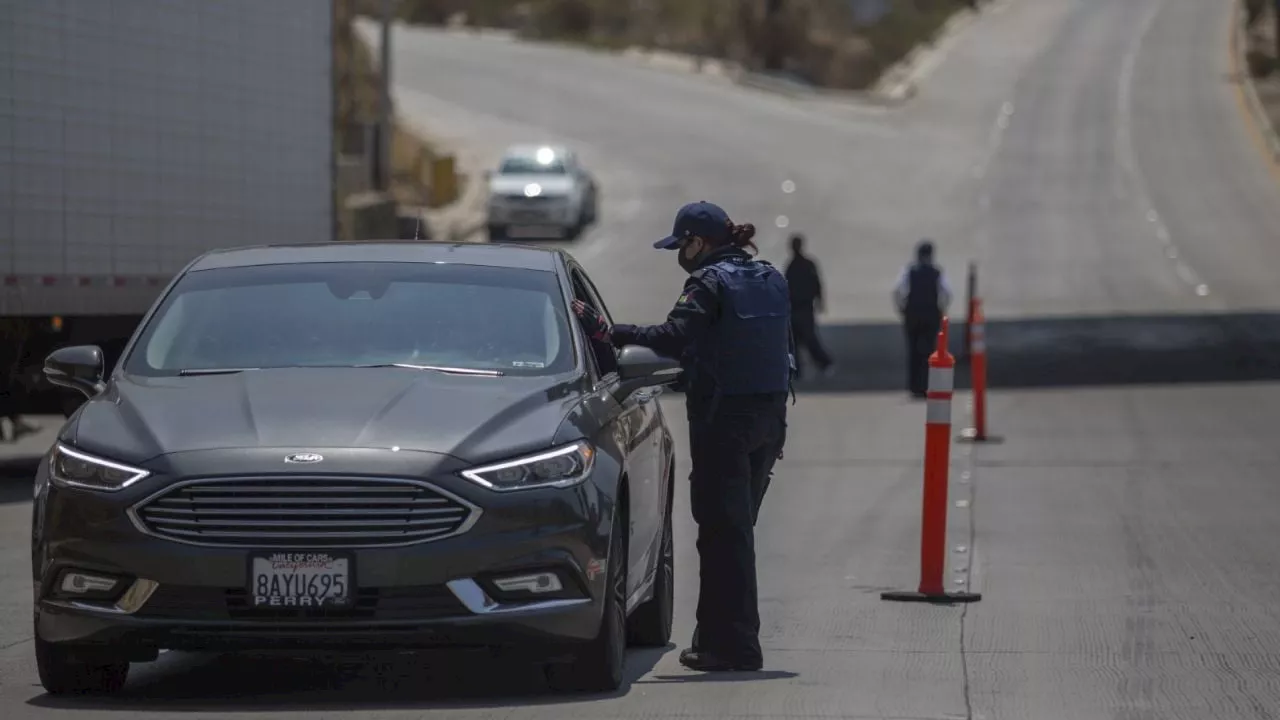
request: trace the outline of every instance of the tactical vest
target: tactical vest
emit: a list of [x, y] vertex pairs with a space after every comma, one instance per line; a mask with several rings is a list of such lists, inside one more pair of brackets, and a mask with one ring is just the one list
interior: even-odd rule
[[703, 268], [705, 272], [714, 276], [719, 283], [721, 312], [705, 338], [692, 347], [687, 360], [686, 369], [698, 390], [712, 389], [716, 396], [788, 392], [791, 384], [792, 361], [790, 353], [790, 307], [788, 286], [783, 275], [768, 263], [743, 258], [728, 258]]
[[940, 271], [932, 265], [916, 264], [910, 270], [908, 274], [908, 286], [909, 290], [906, 305], [906, 314], [914, 316], [932, 316], [940, 313], [938, 287]]

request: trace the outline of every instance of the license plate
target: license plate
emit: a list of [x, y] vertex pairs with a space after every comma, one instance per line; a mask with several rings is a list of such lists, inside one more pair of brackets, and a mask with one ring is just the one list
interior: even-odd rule
[[248, 594], [254, 607], [272, 608], [283, 607], [349, 607], [352, 602], [352, 558], [348, 555], [323, 552], [272, 552], [252, 554], [250, 560]]
[[512, 213], [512, 219], [517, 221], [532, 222], [539, 222], [543, 221], [547, 218], [543, 212], [536, 210], [517, 210]]
[[514, 226], [508, 229], [508, 234], [513, 237], [531, 237], [536, 238], [559, 237], [563, 236], [563, 229], [557, 226], [538, 226]]

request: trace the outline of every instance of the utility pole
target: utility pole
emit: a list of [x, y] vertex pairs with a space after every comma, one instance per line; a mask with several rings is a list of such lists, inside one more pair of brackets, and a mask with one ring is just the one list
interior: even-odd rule
[[390, 90], [391, 76], [391, 30], [394, 13], [394, 0], [382, 0], [381, 36], [380, 49], [380, 75], [378, 107], [374, 164], [374, 186], [376, 190], [385, 191], [390, 188], [391, 172], [391, 149], [394, 125], [392, 114]]

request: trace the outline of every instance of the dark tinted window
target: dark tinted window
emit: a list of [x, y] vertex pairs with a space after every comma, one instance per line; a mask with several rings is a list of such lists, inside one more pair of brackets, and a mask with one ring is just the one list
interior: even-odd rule
[[574, 361], [567, 316], [556, 275], [550, 272], [462, 265], [411, 263], [320, 263], [215, 269], [189, 273], [182, 278], [149, 323], [124, 367], [128, 373], [171, 376], [184, 369], [294, 367], [402, 363], [504, 371], [508, 374], [548, 374], [572, 369]]
[[560, 158], [555, 158], [546, 164], [533, 157], [509, 157], [504, 159], [500, 167], [500, 174], [532, 174], [561, 175], [566, 174], [566, 167]]

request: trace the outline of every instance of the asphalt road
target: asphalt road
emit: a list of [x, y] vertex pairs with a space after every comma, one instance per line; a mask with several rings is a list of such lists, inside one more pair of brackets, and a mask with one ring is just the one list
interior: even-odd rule
[[[966, 30], [908, 106], [888, 111], [830, 102], [797, 102], [706, 78], [643, 68], [612, 57], [415, 30], [396, 33], [396, 90], [402, 111], [484, 153], [523, 139], [565, 140], [579, 147], [605, 186], [601, 223], [573, 245], [621, 321], [661, 320], [682, 280], [672, 257], [649, 249], [681, 202], [719, 200], [737, 220], [758, 224], [765, 258], [783, 261], [786, 230], [807, 232], [829, 285], [825, 335], [844, 362], [838, 378], [804, 386], [790, 423], [790, 442], [758, 529], [766, 672], [733, 678], [691, 676], [676, 664], [676, 650], [631, 656], [629, 686], [613, 697], [549, 697], [528, 670], [486, 663], [415, 660], [305, 662], [171, 655], [139, 671], [124, 697], [109, 702], [52, 700], [41, 695], [30, 659], [24, 479], [10, 482], [0, 500], [0, 717], [96, 717], [122, 711], [145, 717], [524, 718], [1005, 718], [1016, 720], [1267, 718], [1280, 716], [1280, 623], [1275, 425], [1280, 418], [1280, 288], [1273, 269], [1280, 260], [1280, 193], [1237, 103], [1227, 48], [1228, 4], [1191, 0], [1013, 0]], [[949, 581], [984, 593], [983, 602], [963, 608], [900, 606], [880, 601], [879, 590], [915, 586], [922, 409], [904, 399], [887, 288], [921, 235], [933, 236], [958, 288], [966, 261], [975, 260], [991, 320], [991, 424], [1004, 444], [954, 448]], [[690, 632], [696, 562], [685, 495], [679, 495], [677, 641]]]

